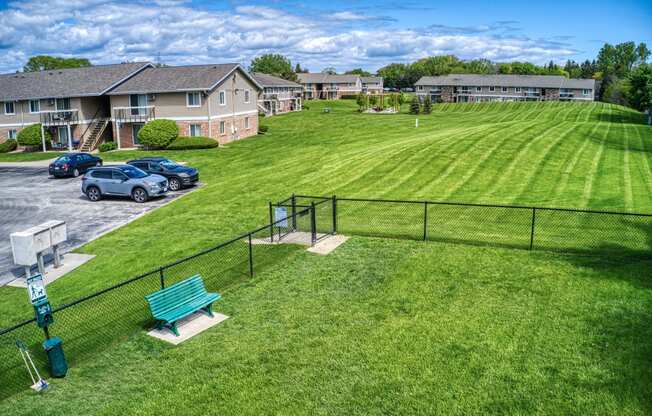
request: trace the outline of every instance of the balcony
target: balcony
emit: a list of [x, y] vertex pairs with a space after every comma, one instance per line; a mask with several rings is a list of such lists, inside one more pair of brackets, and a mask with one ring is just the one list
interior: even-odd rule
[[113, 117], [115, 121], [123, 123], [142, 123], [155, 118], [155, 106], [142, 106], [138, 107], [113, 107]]
[[78, 122], [78, 109], [66, 109], [68, 110], [44, 111], [40, 112], [40, 120], [41, 124], [45, 127], [54, 126], [65, 126], [79, 123]]

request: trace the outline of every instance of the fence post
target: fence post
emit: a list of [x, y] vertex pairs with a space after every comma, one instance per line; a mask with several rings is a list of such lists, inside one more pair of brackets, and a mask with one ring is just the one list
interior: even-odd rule
[[292, 213], [292, 230], [296, 232], [297, 228], [296, 213], [296, 197], [294, 193], [293, 193], [291, 197]]
[[249, 265], [249, 270], [250, 276], [252, 279], [254, 275], [253, 262], [252, 240], [252, 237], [251, 232], [248, 236]]
[[423, 235], [423, 240], [425, 241], [427, 240], [427, 236], [428, 216], [428, 202], [426, 201], [424, 201], [424, 218], [423, 222], [424, 226]]
[[313, 200], [311, 203], [311, 210], [310, 214], [311, 218], [311, 245], [315, 245], [317, 238], [316, 219], [316, 215], [315, 204]]
[[534, 237], [535, 227], [536, 209], [534, 206], [532, 209], [531, 234], [530, 237], [530, 243], [529, 250], [531, 250], [533, 249]]
[[274, 236], [273, 223], [274, 225], [273, 212], [272, 203], [270, 200], [269, 205], [269, 209], [270, 229], [270, 242], [273, 243]]
[[337, 234], [337, 200], [336, 195], [333, 195], [332, 200], [332, 232], [333, 234]]
[[164, 273], [164, 268], [162, 267], [160, 267], [159, 270], [160, 283], [161, 289], [163, 289], [165, 288]]

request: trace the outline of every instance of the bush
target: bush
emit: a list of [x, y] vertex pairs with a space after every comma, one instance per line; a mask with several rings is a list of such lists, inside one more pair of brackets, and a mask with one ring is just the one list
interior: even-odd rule
[[9, 139], [2, 143], [0, 143], [0, 153], [5, 153], [10, 152], [16, 149], [17, 147], [17, 142], [18, 141]]
[[269, 129], [270, 128], [266, 125], [259, 125], [258, 132], [260, 134], [265, 134]]
[[149, 121], [141, 128], [138, 134], [138, 138], [139, 142], [149, 148], [163, 149], [172, 143], [179, 135], [179, 129], [175, 121], [163, 119]]
[[167, 149], [172, 150], [202, 149], [213, 148], [218, 147], [219, 143], [215, 140], [208, 137], [198, 136], [193, 137], [179, 136], [173, 142], [168, 145]]
[[[42, 145], [41, 132], [41, 124], [34, 124], [27, 127], [20, 131], [17, 136], [17, 144], [28, 147], [37, 148]], [[48, 130], [44, 130], [46, 145], [48, 145], [51, 140], [51, 135]]]
[[410, 111], [409, 109], [410, 114], [414, 114], [415, 115], [419, 114], [420, 110], [420, 105], [419, 100], [415, 95], [412, 100], [410, 106]]
[[99, 152], [106, 152], [111, 151], [117, 149], [117, 143], [112, 141], [108, 141], [110, 142], [105, 142], [101, 144], [100, 145], [98, 148]]
[[432, 104], [431, 100], [429, 96], [427, 96], [424, 98], [423, 105], [423, 113], [426, 114], [431, 114], [432, 110]]

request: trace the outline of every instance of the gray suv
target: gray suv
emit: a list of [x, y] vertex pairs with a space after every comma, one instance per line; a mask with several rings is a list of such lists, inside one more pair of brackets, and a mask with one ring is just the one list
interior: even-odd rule
[[86, 173], [82, 179], [82, 192], [93, 202], [100, 200], [104, 196], [127, 196], [139, 203], [145, 202], [152, 197], [165, 195], [168, 190], [168, 182], [166, 178], [155, 174], [149, 174], [131, 165], [122, 165], [124, 166], [101, 167], [91, 169]]

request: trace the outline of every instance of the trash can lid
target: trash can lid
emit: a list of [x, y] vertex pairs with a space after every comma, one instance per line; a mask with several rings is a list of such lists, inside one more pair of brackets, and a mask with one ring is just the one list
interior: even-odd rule
[[44, 341], [43, 345], [44, 349], [49, 350], [61, 344], [62, 344], [62, 340], [58, 337], [53, 337], [49, 339], [45, 341]]

